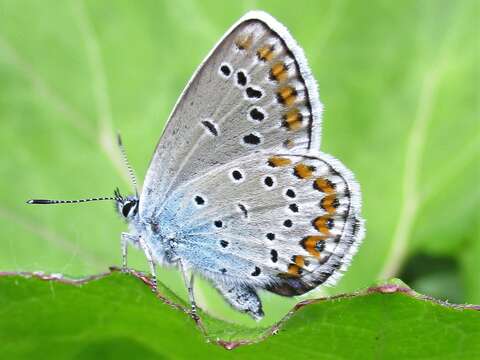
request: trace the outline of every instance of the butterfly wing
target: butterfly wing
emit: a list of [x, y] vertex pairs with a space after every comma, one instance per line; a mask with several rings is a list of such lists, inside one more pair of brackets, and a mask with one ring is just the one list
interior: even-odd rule
[[176, 248], [178, 255], [197, 271], [214, 281], [229, 282], [262, 288], [286, 296], [300, 295], [323, 283], [332, 285], [347, 267], [363, 236], [363, 221], [360, 216], [360, 190], [351, 172], [337, 160], [327, 154], [311, 152], [307, 155], [295, 155], [288, 153], [269, 153], [248, 155], [216, 168], [178, 188], [166, 204], [172, 216], [161, 226], [170, 227], [178, 241]]
[[181, 184], [206, 173], [211, 169], [262, 149], [268, 149], [273, 152], [287, 151], [291, 153], [299, 153], [319, 148], [321, 105], [319, 101], [317, 88], [302, 50], [288, 32], [286, 28], [266, 13], [260, 12], [250, 12], [231, 28], [198, 69], [184, 91], [173, 111], [157, 147], [147, 173], [140, 204], [140, 214], [147, 219], [157, 218], [163, 207], [165, 198]]

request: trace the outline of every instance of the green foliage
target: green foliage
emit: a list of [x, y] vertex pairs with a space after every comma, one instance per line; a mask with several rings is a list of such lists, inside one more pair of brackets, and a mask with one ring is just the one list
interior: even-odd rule
[[[307, 302], [298, 306], [287, 317], [271, 328], [249, 328], [217, 320], [206, 314], [201, 314], [206, 335], [195, 324], [184, 307], [156, 299], [149, 288], [137, 277], [115, 273], [88, 280], [45, 280], [45, 276], [0, 276], [1, 295], [0, 300], [0, 348], [3, 358], [68, 359], [100, 358], [105, 359], [131, 358], [152, 359], [170, 358], [181, 359], [213, 359], [234, 358], [279, 359], [283, 358], [350, 359], [392, 358], [429, 359], [434, 358], [471, 359], [480, 357], [480, 308], [452, 307], [423, 298], [401, 284], [390, 283], [363, 291], [357, 294]], [[160, 293], [172, 300], [170, 291], [161, 286]]]
[[[480, 303], [480, 244], [478, 222], [479, 197], [479, 74], [478, 23], [479, 5], [478, 1], [414, 0], [397, 2], [344, 0], [283, 2], [277, 1], [240, 2], [200, 1], [21, 1], [0, 0], [0, 187], [0, 270], [59, 272], [77, 276], [96, 273], [120, 262], [119, 233], [125, 228], [107, 204], [34, 208], [23, 203], [29, 197], [71, 198], [110, 194], [118, 184], [125, 192], [129, 187], [114, 141], [115, 129], [121, 131], [133, 165], [142, 179], [165, 122], [177, 98], [196, 67], [227, 28], [245, 12], [253, 8], [265, 9], [287, 26], [304, 49], [320, 86], [320, 98], [325, 105], [322, 150], [336, 155], [356, 173], [363, 189], [364, 215], [367, 220], [367, 236], [350, 269], [337, 288], [322, 291], [329, 294], [354, 290], [405, 271], [404, 263], [414, 254], [451, 259], [454, 266], [443, 268], [441, 277], [420, 273], [416, 267], [410, 268], [414, 286], [447, 298], [455, 292], [457, 301]], [[252, 325], [251, 321], [231, 311], [209, 287], [200, 283], [200, 303], [215, 315]], [[296, 302], [268, 294], [262, 296], [268, 317], [263, 324], [272, 324]], [[184, 298], [183, 282], [175, 271], [163, 270], [159, 278]], [[142, 254], [132, 252], [132, 267], [146, 269]], [[320, 342], [320, 352], [333, 342], [329, 338]]]

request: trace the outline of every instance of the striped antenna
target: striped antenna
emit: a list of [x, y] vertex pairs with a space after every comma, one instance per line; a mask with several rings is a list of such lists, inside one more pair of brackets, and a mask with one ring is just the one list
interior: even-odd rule
[[62, 200], [40, 199], [31, 199], [26, 202], [28, 204], [68, 204], [88, 202], [97, 201], [113, 200], [120, 201], [124, 200], [123, 196], [121, 195], [120, 191], [117, 187], [114, 191], [114, 196], [112, 197], [102, 197], [90, 198], [71, 200]]
[[124, 163], [127, 168], [133, 187], [134, 191], [138, 199], [138, 193], [137, 182], [135, 174], [132, 167], [131, 167], [127, 157], [127, 156], [119, 131], [117, 134], [117, 140], [123, 159]]
[[26, 202], [28, 204], [67, 204], [78, 203], [95, 201], [114, 200], [119, 200], [119, 198], [117, 197], [99, 197], [97, 198], [91, 198], [72, 200], [60, 200], [38, 199], [31, 199]]

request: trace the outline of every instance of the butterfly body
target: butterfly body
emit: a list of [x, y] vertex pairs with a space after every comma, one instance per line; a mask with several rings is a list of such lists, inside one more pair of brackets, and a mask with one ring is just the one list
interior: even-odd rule
[[210, 281], [233, 307], [259, 320], [263, 315], [262, 305], [256, 290], [262, 289], [284, 296], [301, 295], [322, 284], [333, 285], [348, 266], [364, 235], [359, 186], [350, 171], [337, 159], [320, 151], [322, 107], [318, 97], [318, 90], [302, 50], [283, 25], [264, 12], [254, 11], [246, 14], [224, 36], [195, 73], [177, 102], [155, 151], [146, 175], [142, 194], [127, 198], [115, 193], [118, 209], [129, 224], [129, 232], [122, 234], [122, 253], [126, 267], [127, 243], [144, 251], [155, 279], [155, 264], [180, 267], [187, 286], [191, 302], [194, 307], [193, 274], [199, 274]]

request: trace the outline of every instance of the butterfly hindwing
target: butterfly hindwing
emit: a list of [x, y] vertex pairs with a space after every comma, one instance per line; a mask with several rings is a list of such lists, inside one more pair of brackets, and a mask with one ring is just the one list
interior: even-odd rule
[[363, 222], [360, 217], [359, 190], [351, 172], [337, 160], [323, 153], [311, 153], [304, 155], [265, 152], [248, 155], [224, 165], [218, 166], [202, 176], [180, 186], [168, 200], [166, 206], [173, 215], [168, 224], [178, 239], [177, 250], [179, 256], [188, 261], [190, 266], [214, 281], [220, 276], [227, 282], [250, 284], [283, 295], [289, 296], [302, 294], [323, 283], [332, 284], [348, 265], [363, 235]]
[[285, 28], [268, 14], [255, 12], [247, 15], [231, 28], [196, 72], [176, 105], [158, 145], [146, 176], [140, 210], [145, 218], [153, 218], [160, 213], [166, 196], [183, 183], [206, 173], [213, 168], [260, 150], [268, 149], [274, 152], [300, 153], [312, 149], [318, 149], [320, 140], [320, 123], [321, 107], [316, 86], [302, 51]]

